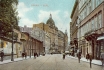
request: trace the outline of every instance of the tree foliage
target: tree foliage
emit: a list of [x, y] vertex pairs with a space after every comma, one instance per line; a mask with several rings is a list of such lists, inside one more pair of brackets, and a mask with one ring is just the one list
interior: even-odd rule
[[19, 30], [18, 23], [18, 11], [17, 10], [18, 0], [0, 0], [0, 31], [1, 29], [0, 33], [0, 37], [1, 35], [7, 37], [11, 37], [12, 27], [13, 25], [13, 28]]

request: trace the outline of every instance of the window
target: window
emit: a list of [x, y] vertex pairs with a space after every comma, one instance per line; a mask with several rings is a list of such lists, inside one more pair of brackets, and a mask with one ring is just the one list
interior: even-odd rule
[[88, 21], [88, 31], [90, 31], [90, 21]]
[[100, 19], [99, 21], [99, 15], [96, 17], [98, 18], [97, 22], [98, 22], [97, 27], [99, 30], [100, 26], [99, 28], [99, 23]]
[[95, 26], [94, 25], [94, 19], [92, 19], [92, 30], [93, 30]]
[[86, 32], [88, 32], [88, 23], [87, 21], [86, 28]]
[[97, 29], [97, 16], [95, 16], [94, 21], [95, 29]]
[[95, 3], [96, 5], [95, 1], [96, 2], [95, 0], [91, 0], [92, 6], [92, 10], [96, 9], [95, 8]]
[[96, 8], [98, 5], [98, 0], [96, 0]]
[[80, 37], [82, 37], [83, 32], [83, 28], [81, 26], [81, 33]]
[[81, 7], [81, 1], [79, 1], [79, 10]]
[[84, 19], [87, 15], [87, 7], [85, 7], [84, 12]]
[[87, 5], [87, 16], [89, 13], [89, 5], [87, 3], [86, 7]]
[[88, 28], [90, 32], [91, 28], [91, 21], [89, 21], [89, 28]]
[[102, 0], [96, 0], [96, 7], [103, 2], [102, 1]]
[[101, 13], [99, 13], [98, 20], [98, 25], [100, 29], [102, 26], [102, 17]]
[[92, 10], [91, 5], [91, 0], [89, 3], [89, 12], [90, 14]]

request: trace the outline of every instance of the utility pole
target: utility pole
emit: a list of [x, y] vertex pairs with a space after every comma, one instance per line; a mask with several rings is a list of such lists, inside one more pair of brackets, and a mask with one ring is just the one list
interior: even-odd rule
[[13, 33], [13, 24], [12, 26], [12, 48], [11, 57], [11, 61], [14, 61], [13, 54], [13, 43], [14, 45], [13, 38], [14, 34]]
[[[30, 49], [30, 59], [31, 57], [31, 46], [32, 42], [31, 44], [31, 38], [29, 39]], [[29, 35], [29, 37], [30, 37], [30, 36]]]
[[[44, 45], [45, 43], [45, 37], [44, 26], [44, 22], [43, 25], [43, 31], [44, 39], [43, 43]], [[44, 49], [44, 53], [45, 51], [45, 46], [43, 45], [44, 47], [43, 46]]]

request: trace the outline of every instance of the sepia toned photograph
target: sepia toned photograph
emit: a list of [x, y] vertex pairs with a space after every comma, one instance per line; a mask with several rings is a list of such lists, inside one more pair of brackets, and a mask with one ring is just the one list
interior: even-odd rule
[[0, 0], [0, 70], [104, 70], [104, 0]]

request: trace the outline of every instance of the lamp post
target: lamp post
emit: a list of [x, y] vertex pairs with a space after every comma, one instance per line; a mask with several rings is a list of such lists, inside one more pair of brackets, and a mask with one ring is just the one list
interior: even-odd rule
[[12, 48], [11, 57], [11, 61], [14, 61], [13, 54], [13, 43], [14, 45], [13, 38], [14, 34], [13, 33], [13, 25], [11, 25], [12, 29]]
[[31, 38], [30, 41], [30, 59], [31, 57], [31, 46], [32, 42], [31, 44]]

